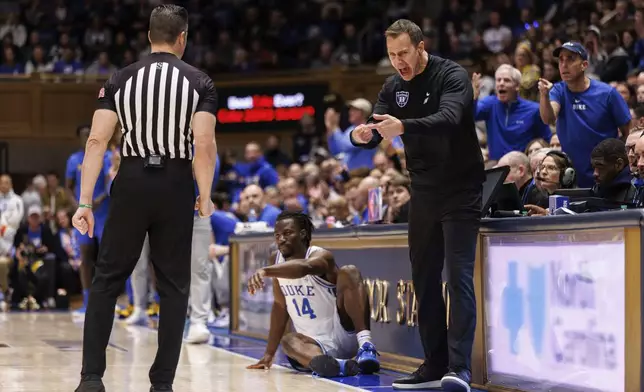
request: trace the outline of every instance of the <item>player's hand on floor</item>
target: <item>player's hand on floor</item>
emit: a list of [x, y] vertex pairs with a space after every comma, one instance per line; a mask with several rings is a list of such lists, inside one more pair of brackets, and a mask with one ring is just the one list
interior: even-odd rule
[[268, 370], [272, 366], [273, 356], [272, 356], [268, 354], [264, 354], [264, 356], [256, 363], [248, 366], [247, 369], [264, 369]]
[[257, 291], [263, 289], [264, 285], [264, 283], [265, 271], [262, 269], [258, 269], [249, 280], [248, 283], [248, 289], [250, 294], [254, 294]]

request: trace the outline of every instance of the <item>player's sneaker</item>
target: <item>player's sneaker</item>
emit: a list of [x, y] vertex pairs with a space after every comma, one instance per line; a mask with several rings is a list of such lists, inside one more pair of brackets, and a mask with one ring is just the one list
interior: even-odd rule
[[124, 307], [120, 305], [116, 311], [116, 313], [119, 319], [124, 320], [122, 319], [127, 319], [132, 313], [134, 309], [133, 305], [128, 304], [128, 305]]
[[356, 360], [362, 374], [372, 374], [378, 372], [380, 369], [380, 365], [377, 356], [379, 355], [374, 345], [370, 342], [366, 342], [360, 348], [356, 357]]
[[222, 311], [221, 309], [213, 322], [208, 324], [209, 327], [220, 328], [229, 328], [230, 322], [230, 316], [229, 312], [227, 308], [223, 308]]
[[41, 309], [41, 307], [38, 302], [34, 297], [30, 296], [28, 298], [29, 308], [30, 310], [37, 311]]
[[158, 317], [160, 308], [159, 304], [155, 302], [154, 302], [148, 307], [147, 311], [147, 315], [150, 317]]
[[148, 318], [147, 314], [145, 310], [138, 307], [135, 307], [132, 313], [124, 321], [125, 324], [130, 325], [144, 325], [144, 326], [148, 324]]
[[353, 376], [357, 375], [360, 371], [358, 364], [355, 360], [351, 359], [345, 360], [337, 359], [329, 355], [320, 355], [313, 358], [310, 363], [309, 366], [314, 375], [325, 378]]
[[211, 335], [206, 325], [199, 323], [194, 323], [189, 326], [188, 334], [184, 339], [186, 343], [197, 344], [201, 344], [208, 343]]
[[0, 292], [0, 313], [2, 312], [6, 312], [8, 308], [7, 304], [5, 300], [5, 296], [1, 289]]
[[471, 378], [470, 376], [470, 372], [466, 370], [455, 372], [450, 372], [443, 377], [441, 381], [441, 386], [444, 391], [455, 392], [471, 392], [470, 383]]

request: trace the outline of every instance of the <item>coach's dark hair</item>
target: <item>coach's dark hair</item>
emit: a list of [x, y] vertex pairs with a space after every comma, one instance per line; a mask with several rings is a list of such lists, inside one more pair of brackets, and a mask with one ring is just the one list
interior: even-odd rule
[[158, 5], [151, 13], [149, 25], [149, 38], [152, 43], [159, 43], [174, 44], [179, 36], [182, 32], [187, 32], [188, 28], [188, 13], [186, 9], [180, 6], [168, 4], [169, 5]]
[[284, 211], [278, 215], [276, 221], [280, 221], [290, 219], [294, 220], [297, 224], [299, 229], [302, 229], [306, 231], [305, 245], [309, 246], [311, 241], [312, 235], [314, 228], [311, 218], [306, 214], [300, 211], [294, 212], [288, 211]]
[[385, 36], [395, 38], [403, 34], [408, 34], [410, 38], [413, 45], [416, 46], [425, 39], [421, 28], [415, 23], [409, 20], [405, 19], [399, 19], [389, 26], [385, 32]]
[[610, 138], [602, 141], [592, 150], [591, 154], [591, 158], [602, 158], [608, 162], [606, 163], [615, 163], [621, 158], [624, 164], [628, 164], [628, 157], [626, 151], [625, 144], [622, 140], [614, 138]]

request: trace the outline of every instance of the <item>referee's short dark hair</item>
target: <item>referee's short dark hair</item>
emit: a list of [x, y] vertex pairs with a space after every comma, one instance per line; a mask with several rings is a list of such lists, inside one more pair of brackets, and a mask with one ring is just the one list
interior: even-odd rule
[[617, 159], [622, 159], [623, 163], [628, 163], [628, 156], [627, 156], [625, 144], [622, 140], [614, 138], [610, 138], [602, 141], [592, 150], [591, 154], [591, 158], [596, 159], [604, 159], [608, 163], [617, 163]]
[[394, 39], [403, 34], [408, 34], [410, 38], [413, 45], [416, 46], [425, 39], [421, 28], [415, 23], [409, 20], [405, 19], [399, 19], [389, 26], [385, 32], [385, 36], [394, 38]]
[[183, 32], [187, 32], [188, 26], [188, 13], [186, 9], [180, 6], [169, 4], [157, 6], [151, 13], [149, 25], [149, 36], [151, 43], [157, 44], [159, 43], [174, 44], [179, 36]]

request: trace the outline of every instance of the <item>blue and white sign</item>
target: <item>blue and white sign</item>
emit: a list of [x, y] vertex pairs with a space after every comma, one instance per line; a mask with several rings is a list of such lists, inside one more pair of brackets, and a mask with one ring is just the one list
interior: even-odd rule
[[488, 374], [495, 384], [504, 379], [523, 380], [537, 382], [540, 389], [546, 390], [557, 387], [612, 392], [625, 391], [625, 252], [623, 239], [604, 242], [577, 242], [572, 235], [562, 235], [557, 242], [539, 241], [538, 236], [532, 235], [523, 242], [500, 240], [496, 237], [486, 242], [485, 277], [485, 308], [487, 319], [486, 334], [488, 354]]

